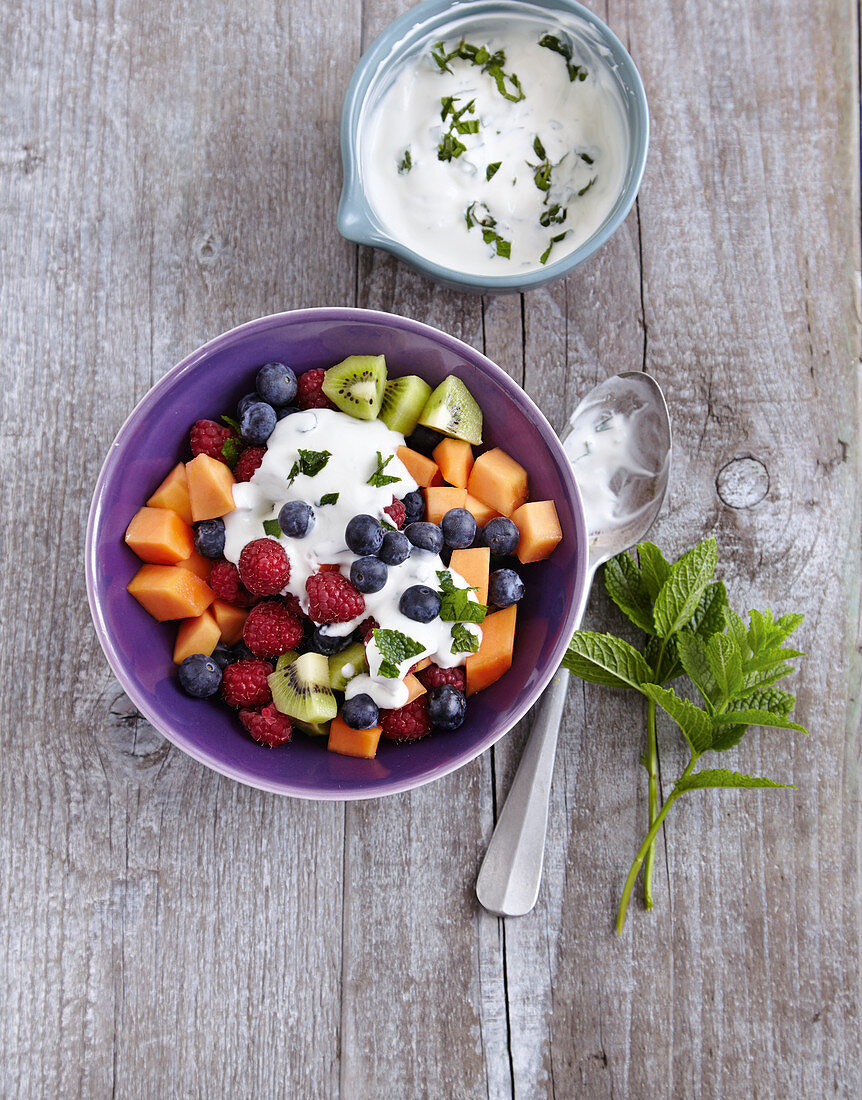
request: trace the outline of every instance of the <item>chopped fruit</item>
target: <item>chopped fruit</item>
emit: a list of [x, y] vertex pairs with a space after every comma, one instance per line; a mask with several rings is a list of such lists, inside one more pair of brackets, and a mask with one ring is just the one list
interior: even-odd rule
[[169, 509], [177, 513], [184, 522], [191, 525], [192, 520], [188, 489], [188, 482], [184, 463], [178, 463], [159, 486], [147, 501], [147, 505], [154, 508], [162, 508]]
[[223, 519], [215, 518], [197, 523], [194, 530], [194, 540], [195, 548], [202, 556], [213, 559], [221, 557], [224, 551], [225, 539], [225, 528]]
[[393, 499], [392, 503], [383, 510], [390, 518], [395, 527], [400, 529], [404, 524], [406, 517], [406, 506], [399, 500]]
[[266, 448], [259, 446], [253, 447], [249, 446], [240, 454], [233, 471], [236, 482], [248, 482], [257, 471], [266, 453]]
[[546, 559], [562, 539], [562, 532], [554, 501], [548, 500], [525, 503], [512, 514], [512, 519], [520, 531], [520, 539], [517, 549], [517, 555], [522, 563], [530, 563]]
[[418, 677], [428, 690], [447, 684], [453, 686], [463, 693], [466, 685], [466, 676], [464, 667], [442, 668], [432, 663], [429, 666], [417, 673]]
[[525, 469], [500, 448], [495, 448], [482, 454], [476, 459], [468, 481], [468, 493], [508, 517], [527, 500], [528, 488], [528, 478]]
[[199, 554], [197, 550], [193, 550], [189, 557], [175, 564], [179, 567], [184, 568], [194, 573], [208, 583], [213, 562]]
[[491, 573], [489, 579], [488, 599], [491, 606], [500, 609], [510, 606], [520, 601], [524, 594], [524, 583], [514, 570], [508, 569], [498, 569]]
[[468, 585], [476, 589], [476, 597], [481, 604], [487, 605], [488, 599], [488, 583], [490, 563], [490, 550], [486, 547], [474, 547], [476, 548], [457, 549], [453, 551], [450, 561], [450, 568], [464, 579]]
[[426, 504], [426, 517], [428, 522], [439, 524], [447, 512], [455, 508], [463, 508], [466, 500], [466, 490], [446, 486], [425, 488], [424, 493]]
[[497, 511], [493, 508], [477, 499], [468, 492], [465, 503], [465, 506], [475, 518], [478, 526], [483, 527], [492, 519], [498, 515]]
[[290, 577], [290, 563], [284, 548], [275, 539], [259, 538], [248, 543], [241, 552], [238, 564], [238, 569], [241, 582], [252, 595], [263, 596], [276, 594], [287, 585]]
[[194, 573], [177, 566], [146, 564], [141, 567], [127, 587], [130, 594], [158, 621], [197, 617], [213, 602], [213, 593], [206, 583]]
[[328, 721], [337, 715], [337, 704], [329, 685], [328, 664], [327, 658], [320, 654], [307, 652], [293, 660], [279, 665], [269, 679], [275, 705], [283, 713], [304, 722], [319, 723]]
[[382, 730], [380, 726], [360, 730], [356, 730], [347, 725], [340, 716], [336, 716], [330, 725], [329, 736], [327, 747], [329, 751], [343, 755], [368, 759], [375, 758]]
[[325, 371], [322, 392], [342, 411], [361, 420], [374, 420], [381, 408], [387, 376], [385, 356], [353, 355]]
[[441, 523], [445, 544], [454, 550], [470, 547], [475, 539], [477, 531], [477, 525], [474, 517], [463, 506], [450, 509], [444, 516]]
[[239, 641], [242, 636], [245, 621], [249, 613], [246, 609], [236, 606], [221, 599], [216, 599], [211, 606], [212, 611], [221, 632], [221, 640], [228, 645], [233, 645]]
[[418, 662], [413, 667], [411, 671], [415, 673], [419, 671], [429, 667], [432, 663], [430, 656], [424, 658]]
[[294, 649], [302, 641], [304, 634], [304, 625], [283, 602], [275, 601], [266, 601], [259, 604], [248, 613], [243, 629], [243, 640], [253, 654], [260, 657], [275, 657]]
[[267, 679], [274, 669], [268, 661], [253, 658], [240, 660], [226, 667], [222, 675], [222, 696], [228, 705], [237, 708], [249, 708], [265, 706], [272, 701], [272, 694]]
[[474, 461], [472, 447], [468, 441], [446, 437], [433, 449], [432, 456], [438, 466], [442, 476], [447, 483], [458, 488], [466, 489], [468, 480]]
[[191, 512], [194, 522], [220, 517], [233, 510], [234, 506], [232, 490], [235, 480], [230, 470], [225, 464], [214, 459], [206, 454], [202, 453], [186, 464]]
[[230, 439], [235, 437], [235, 432], [229, 427], [210, 420], [200, 420], [195, 423], [190, 432], [189, 441], [193, 457], [204, 454], [222, 463], [227, 462], [223, 449], [226, 442]]
[[466, 708], [466, 699], [464, 694], [451, 685], [445, 684], [433, 688], [429, 694], [428, 701], [428, 716], [436, 727], [445, 730], [455, 730], [463, 724]]
[[377, 726], [379, 713], [378, 708], [373, 699], [367, 694], [361, 693], [345, 700], [343, 706], [341, 716], [342, 721], [353, 730], [369, 729]]
[[292, 725], [289, 717], [279, 712], [274, 705], [270, 704], [259, 711], [251, 709], [240, 709], [238, 718], [254, 740], [271, 747], [275, 747], [290, 742], [292, 735]]
[[195, 653], [186, 657], [181, 664], [179, 670], [179, 678], [181, 686], [186, 693], [197, 698], [206, 698], [216, 693], [222, 680], [222, 670], [211, 657], [203, 653]]
[[126, 544], [143, 561], [156, 564], [175, 564], [189, 557], [194, 549], [194, 538], [190, 527], [176, 512], [162, 508], [142, 507], [134, 516], [125, 533]]
[[338, 573], [317, 573], [307, 579], [306, 588], [309, 599], [309, 616], [317, 623], [347, 622], [360, 616], [365, 610], [364, 598], [345, 577]]
[[368, 617], [359, 624], [358, 630], [363, 643], [367, 645], [373, 630], [379, 628], [380, 625], [377, 620], [372, 617]]
[[418, 548], [437, 554], [443, 549], [444, 542], [442, 532], [436, 524], [425, 521], [419, 521], [407, 525], [404, 532], [411, 543]]
[[209, 584], [218, 599], [233, 603], [237, 602], [240, 592], [240, 584], [238, 570], [233, 563], [223, 560], [212, 563], [210, 571]]
[[496, 558], [512, 555], [516, 551], [520, 538], [520, 532], [513, 520], [502, 516], [498, 516], [490, 521], [482, 530], [482, 541]]
[[414, 375], [408, 375], [387, 381], [382, 402], [378, 416], [391, 430], [399, 432], [406, 436], [415, 430], [420, 415], [431, 392], [431, 387], [422, 379]]
[[412, 702], [421, 695], [426, 693], [426, 687], [414, 674], [408, 673], [404, 678], [404, 683], [408, 689], [408, 703]]
[[405, 508], [405, 523], [409, 523], [423, 521], [425, 517], [425, 503], [424, 496], [421, 490], [416, 490], [410, 492], [405, 495], [402, 501]]
[[173, 654], [174, 663], [180, 664], [188, 657], [193, 654], [211, 655], [222, 635], [217, 621], [209, 608], [199, 616], [182, 621], [179, 626]]
[[514, 605], [486, 616], [482, 624], [482, 641], [477, 653], [468, 655], [466, 660], [467, 694], [469, 696], [486, 688], [500, 679], [511, 666], [513, 653], [517, 605]]
[[426, 696], [421, 696], [400, 709], [381, 712], [381, 728], [382, 736], [388, 740], [397, 741], [411, 741], [420, 739], [430, 733], [433, 727], [427, 711]]
[[369, 672], [364, 643], [360, 641], [350, 644], [340, 652], [328, 657], [330, 686], [333, 690], [344, 691], [347, 683], [357, 675]]
[[423, 409], [419, 419], [420, 424], [438, 431], [446, 435], [465, 440], [476, 445], [481, 444], [483, 420], [482, 412], [472, 395], [462, 380], [456, 376], [450, 375], [434, 390]]
[[307, 371], [298, 378], [297, 402], [299, 409], [305, 410], [316, 408], [335, 408], [333, 402], [323, 393], [322, 388], [326, 372], [322, 367], [314, 370]]
[[415, 482], [421, 487], [442, 485], [443, 479], [438, 466], [433, 460], [404, 446], [398, 446], [396, 454]]

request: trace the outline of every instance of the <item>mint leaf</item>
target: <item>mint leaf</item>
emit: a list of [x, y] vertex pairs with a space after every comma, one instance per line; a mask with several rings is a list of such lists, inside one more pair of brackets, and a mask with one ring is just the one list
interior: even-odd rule
[[378, 461], [376, 469], [369, 478], [366, 483], [374, 487], [382, 487], [400, 481], [400, 477], [392, 475], [387, 475], [383, 473], [386, 467], [392, 460], [395, 456], [391, 454], [384, 461], [381, 452], [377, 451], [377, 457]]
[[780, 715], [767, 710], [747, 710], [743, 711], [736, 711], [713, 716], [712, 720], [714, 725], [718, 727], [735, 723], [744, 723], [748, 725], [756, 725], [769, 728], [790, 729], [807, 734], [808, 732], [802, 725], [792, 722]]
[[292, 484], [296, 477], [301, 474], [311, 477], [316, 476], [327, 464], [332, 453], [326, 450], [318, 452], [304, 449], [298, 449], [298, 460], [294, 462], [288, 475], [288, 487]]
[[377, 628], [373, 630], [373, 639], [383, 658], [379, 670], [379, 675], [388, 678], [399, 678], [400, 674], [399, 666], [412, 657], [417, 656], [424, 652], [425, 646], [397, 630]]
[[263, 528], [266, 535], [276, 538], [280, 538], [282, 531], [279, 523], [277, 519], [271, 519], [263, 521]]
[[222, 446], [221, 452], [228, 466], [233, 469], [243, 449], [243, 444], [241, 439], [233, 437], [229, 437]]
[[725, 613], [727, 628], [727, 632], [736, 642], [744, 662], [747, 660], [751, 653], [748, 641], [748, 633], [743, 620], [732, 608], [728, 607]]
[[743, 698], [732, 700], [728, 705], [727, 711], [762, 710], [785, 717], [793, 710], [796, 701], [795, 696], [788, 692], [775, 688], [770, 688], [754, 693]]
[[645, 684], [642, 689], [646, 695], [662, 707], [680, 728], [692, 749], [693, 753], [699, 756], [710, 748], [713, 740], [713, 727], [708, 714], [688, 700], [677, 696], [674, 692], [653, 684]]
[[604, 581], [607, 592], [613, 601], [628, 618], [642, 630], [649, 634], [655, 633], [650, 595], [638, 567], [627, 553], [623, 553], [607, 562], [604, 568]]
[[496, 173], [501, 168], [501, 161], [489, 163], [486, 169], [486, 181], [490, 181]]
[[714, 731], [713, 740], [711, 751], [721, 752], [726, 751], [736, 746], [741, 740], [748, 730], [748, 725], [744, 724], [735, 724], [731, 725], [722, 726]]
[[791, 674], [796, 670], [791, 664], [781, 663], [764, 670], [746, 673], [743, 678], [743, 686], [742, 690], [746, 693], [762, 690]]
[[331, 505], [337, 503], [340, 494], [337, 492], [324, 494], [319, 501], [319, 506]]
[[232, 429], [239, 434], [241, 431], [241, 426], [237, 420], [223, 413], [221, 420]]
[[705, 638], [716, 633], [724, 633], [727, 623], [727, 614], [729, 607], [725, 586], [723, 582], [719, 581], [708, 585], [690, 621], [684, 629], [696, 633]]
[[658, 547], [650, 542], [642, 542], [637, 547], [638, 558], [644, 584], [652, 600], [656, 599], [670, 572], [671, 564], [666, 560]]
[[795, 789], [794, 785], [779, 783], [765, 777], [756, 777], [742, 774], [722, 769], [711, 769], [697, 772], [685, 777], [681, 777], [675, 784], [675, 791], [682, 793], [686, 791], [709, 788], [788, 788]]
[[441, 586], [441, 604], [440, 617], [443, 621], [460, 623], [465, 622], [482, 623], [487, 613], [487, 607], [475, 600], [471, 600], [469, 594], [476, 590], [472, 588], [457, 588], [454, 584], [451, 575], [448, 571], [438, 571], [437, 576]]
[[678, 658], [684, 670], [708, 703], [711, 711], [718, 697], [718, 687], [708, 659], [706, 642], [695, 634], [681, 632], [676, 639]]
[[665, 641], [655, 636], [648, 637], [644, 651], [647, 661], [651, 668], [655, 670], [651, 681], [662, 684], [681, 675], [683, 671], [678, 659], [677, 641], [681, 634]]
[[397, 170], [399, 174], [404, 174], [409, 172], [412, 167], [412, 159], [410, 150], [408, 146], [403, 155], [402, 159], [399, 163], [398, 161]]
[[716, 684], [723, 698], [733, 697], [742, 686], [742, 664], [738, 647], [729, 636], [722, 634], [712, 634], [706, 645], [706, 656]]
[[562, 663], [571, 672], [589, 682], [617, 688], [628, 687], [643, 691], [642, 685], [647, 684], [652, 680], [652, 672], [642, 655], [630, 644], [612, 635], [576, 630]]
[[478, 651], [479, 645], [479, 641], [478, 637], [460, 622], [456, 622], [451, 629], [452, 644], [451, 651], [453, 654], [464, 653], [474, 653]]
[[670, 572], [655, 601], [654, 616], [656, 631], [661, 637], [666, 638], [677, 632], [690, 621], [699, 604], [707, 585], [712, 580], [717, 562], [717, 546], [714, 538], [710, 537], [687, 553], [671, 566]]

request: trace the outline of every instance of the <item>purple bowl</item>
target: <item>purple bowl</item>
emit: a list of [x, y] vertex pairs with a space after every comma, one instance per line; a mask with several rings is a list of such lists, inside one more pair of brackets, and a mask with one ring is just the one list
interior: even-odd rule
[[[318, 308], [284, 313], [254, 320], [210, 341], [169, 371], [138, 404], [115, 438], [96, 484], [87, 530], [86, 573], [89, 602], [99, 640], [120, 683], [139, 711], [176, 746], [216, 771], [257, 788], [298, 797], [321, 799], [358, 799], [405, 791], [444, 775], [471, 761], [508, 731], [534, 703], [558, 667], [586, 595], [587, 538], [582, 505], [569, 462], [553, 430], [533, 402], [502, 370], [463, 342], [419, 322], [381, 312], [347, 308]], [[122, 541], [128, 521], [182, 456], [188, 430], [195, 420], [229, 411], [252, 386], [255, 368], [273, 359], [288, 361], [299, 373], [359, 354], [384, 354], [393, 374], [418, 373], [434, 387], [449, 373], [460, 375], [484, 411], [486, 444], [501, 446], [528, 469], [532, 499], [555, 499], [564, 538], [548, 561], [522, 567], [527, 592], [519, 608], [516, 649], [512, 669], [496, 684], [471, 698], [464, 726], [453, 732], [440, 732], [409, 746], [383, 742], [375, 760], [361, 760], [327, 752], [324, 740], [301, 737], [280, 751], [256, 745], [221, 702], [189, 698], [178, 686], [172, 652], [177, 623], [157, 623], [125, 590], [141, 563]]]

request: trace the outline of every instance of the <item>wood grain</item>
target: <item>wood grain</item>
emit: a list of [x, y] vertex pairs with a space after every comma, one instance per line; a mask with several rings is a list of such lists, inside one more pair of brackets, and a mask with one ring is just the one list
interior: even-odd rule
[[[858, 1096], [860, 1089], [860, 632], [859, 163], [858, 10], [849, 0], [753, 5], [608, 2], [600, 11], [628, 44], [644, 77], [653, 117], [650, 159], [638, 205], [609, 245], [569, 279], [528, 295], [484, 299], [437, 288], [384, 253], [350, 247], [333, 230], [340, 181], [337, 136], [341, 98], [360, 51], [407, 3], [393, 0], [234, 4], [32, 3], [0, 6], [0, 310], [2, 468], [8, 521], [1, 526], [0, 739], [0, 1094], [11, 1097], [229, 1096], [502, 1098]], [[572, 684], [552, 795], [544, 885], [532, 915], [504, 922], [479, 909], [471, 886], [528, 732], [528, 721], [469, 767], [413, 794], [347, 806], [283, 800], [223, 780], [181, 755], [135, 713], [112, 678], [89, 623], [80, 558], [89, 495], [110, 440], [136, 401], [179, 358], [219, 331], [264, 312], [319, 304], [355, 304], [416, 316], [483, 350], [531, 393], [559, 431], [582, 392], [611, 372], [646, 369], [666, 388], [675, 423], [674, 485], [654, 536], [673, 553], [714, 532], [734, 604], [805, 610], [798, 711], [811, 740], [763, 732], [735, 751], [728, 765], [795, 783], [798, 791], [692, 794], [669, 819], [656, 868], [656, 910], [644, 913], [637, 894], [624, 938], [614, 937], [611, 918], [646, 816], [639, 705], [609, 690]], [[672, 728], [659, 730], [665, 792], [683, 762]], [[623, 627], [599, 589], [590, 600], [586, 625]]]

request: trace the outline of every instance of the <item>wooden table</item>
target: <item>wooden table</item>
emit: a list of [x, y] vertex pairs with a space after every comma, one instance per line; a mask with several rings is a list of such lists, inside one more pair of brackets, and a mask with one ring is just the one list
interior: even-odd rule
[[[4, 498], [0, 654], [3, 712], [0, 782], [0, 1069], [3, 1097], [280, 1096], [302, 1098], [766, 1097], [860, 1095], [859, 561], [859, 128], [857, 7], [848, 0], [608, 3], [600, 10], [634, 53], [651, 101], [653, 140], [640, 200], [617, 236], [575, 276], [524, 297], [467, 297], [437, 288], [385, 254], [347, 245], [333, 227], [339, 190], [338, 117], [347, 80], [363, 48], [405, 5], [404, 1], [101, 3], [4, 3], [1, 22], [0, 265]], [[806, 611], [797, 712], [812, 736], [755, 732], [727, 763], [795, 783], [799, 790], [689, 795], [662, 836], [652, 914], [636, 899], [622, 940], [611, 925], [623, 879], [644, 827], [640, 706], [612, 691], [573, 684], [554, 783], [544, 887], [533, 914], [504, 922], [478, 909], [472, 884], [522, 747], [527, 723], [464, 770], [411, 794], [362, 804], [311, 804], [265, 795], [208, 772], [162, 739], [123, 697], [96, 642], [85, 600], [82, 549], [90, 493], [111, 438], [139, 398], [175, 361], [218, 332], [263, 313], [322, 304], [369, 306], [423, 319], [482, 349], [527, 388], [559, 430], [580, 394], [610, 372], [647, 369], [668, 392], [676, 439], [673, 491], [654, 537], [673, 554], [714, 532], [734, 604]], [[665, 789], [683, 761], [677, 734], [660, 728]], [[620, 626], [620, 617], [596, 590], [586, 625]]]

